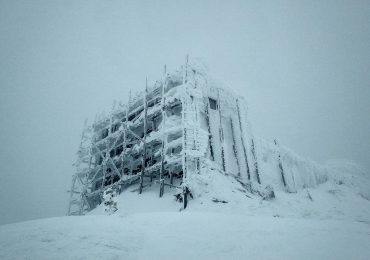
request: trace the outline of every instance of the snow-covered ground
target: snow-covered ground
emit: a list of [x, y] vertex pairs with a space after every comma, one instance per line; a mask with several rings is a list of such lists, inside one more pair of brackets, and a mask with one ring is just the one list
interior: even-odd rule
[[71, 217], [54, 218], [1, 226], [0, 249], [0, 259], [7, 259], [369, 259], [370, 253], [369, 241], [370, 235], [370, 228], [369, 223], [349, 221], [276, 217], [270, 216], [247, 216], [239, 214], [225, 214], [184, 212], [180, 213], [170, 212], [160, 212], [156, 213], [142, 213], [126, 215]]
[[191, 182], [197, 189], [187, 209], [181, 210], [181, 204], [175, 201], [173, 195], [179, 191], [167, 187], [164, 196], [160, 199], [158, 183], [146, 188], [142, 194], [138, 195], [135, 186], [128, 187], [118, 198], [118, 211], [111, 215], [107, 215], [102, 205], [86, 216], [52, 218], [0, 226], [0, 259], [370, 259], [370, 215], [369, 180], [364, 176], [350, 163], [330, 162], [326, 167], [328, 180], [324, 183], [312, 188], [298, 190], [297, 193], [287, 193], [281, 190], [275, 190], [276, 198], [270, 201], [262, 200], [260, 196], [247, 192], [234, 177], [211, 171], [195, 176]]

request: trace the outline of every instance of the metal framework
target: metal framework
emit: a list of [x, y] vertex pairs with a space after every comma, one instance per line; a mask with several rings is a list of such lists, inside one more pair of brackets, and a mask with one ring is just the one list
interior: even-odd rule
[[[181, 194], [184, 208], [186, 208], [190, 191], [187, 182], [189, 174], [199, 174], [203, 165], [209, 160], [217, 162], [223, 171], [233, 171], [229, 167], [232, 162], [225, 154], [225, 150], [230, 150], [236, 161], [237, 169], [235, 174], [240, 177], [241, 172], [247, 170], [249, 179], [249, 169], [247, 156], [249, 144], [244, 135], [240, 116], [241, 112], [238, 99], [232, 95], [228, 97], [238, 113], [227, 112], [227, 104], [221, 112], [221, 102], [227, 103], [224, 98], [220, 98], [220, 91], [210, 86], [202, 73], [190, 65], [187, 58], [186, 63], [180, 70], [168, 75], [165, 66], [163, 78], [150, 88], [146, 79], [145, 90], [134, 98], [130, 97], [128, 105], [114, 107], [108, 117], [97, 119], [92, 126], [85, 125], [75, 165], [77, 170], [72, 179], [68, 215], [80, 215], [89, 211], [102, 202], [102, 195], [105, 189], [113, 187], [120, 193], [125, 187], [134, 184], [138, 184], [138, 194], [142, 193], [147, 186], [155, 182], [159, 184], [159, 197], [163, 197], [165, 186], [178, 189]], [[232, 131], [232, 149], [226, 149], [227, 142], [224, 138], [223, 124]], [[210, 106], [210, 100], [217, 103], [217, 107]], [[211, 125], [213, 121], [218, 121], [218, 126]], [[239, 162], [243, 153], [244, 163]], [[221, 157], [216, 151], [221, 149]], [[233, 123], [237, 121], [237, 129]]]

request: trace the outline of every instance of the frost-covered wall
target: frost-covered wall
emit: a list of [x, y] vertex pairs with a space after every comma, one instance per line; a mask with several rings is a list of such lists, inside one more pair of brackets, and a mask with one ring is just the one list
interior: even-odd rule
[[[280, 189], [289, 192], [295, 192], [300, 189], [311, 188], [325, 182], [328, 177], [327, 168], [316, 163], [306, 158], [302, 158], [284, 146], [280, 146], [277, 142], [268, 142], [262, 139], [256, 139], [257, 147], [258, 164], [260, 168], [261, 176], [261, 182], [263, 183], [272, 185], [276, 189]], [[283, 179], [283, 174], [284, 176], [284, 182]]]

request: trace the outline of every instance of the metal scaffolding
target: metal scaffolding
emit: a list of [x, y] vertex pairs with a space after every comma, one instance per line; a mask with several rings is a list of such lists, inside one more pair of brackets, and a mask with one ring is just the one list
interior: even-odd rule
[[[218, 89], [216, 96], [212, 94], [215, 90], [208, 88], [211, 94], [205, 93], [205, 87], [208, 83], [204, 79], [204, 75], [188, 64], [188, 59], [180, 71], [170, 74], [165, 69], [162, 79], [149, 88], [147, 79], [145, 86], [145, 91], [130, 99], [126, 106], [121, 105], [114, 107], [108, 116], [97, 119], [90, 127], [86, 124], [82, 135], [80, 147], [77, 154], [76, 171], [72, 179], [68, 215], [81, 215], [94, 208], [102, 202], [102, 193], [109, 188], [113, 188], [120, 193], [126, 187], [133, 184], [138, 184], [138, 194], [142, 193], [146, 187], [155, 183], [159, 183], [159, 197], [163, 197], [165, 185], [178, 190], [185, 209], [190, 192], [187, 183], [189, 173], [199, 174], [205, 159], [215, 161], [221, 159], [216, 157], [215, 148], [222, 147], [222, 168], [226, 172], [224, 145], [225, 147], [224, 135], [222, 126], [223, 122], [231, 122], [223, 119], [226, 115], [220, 108], [220, 95]], [[241, 136], [233, 135], [233, 157], [242, 154], [236, 150], [239, 142], [234, 141]], [[210, 118], [218, 117], [219, 125], [216, 131], [215, 126], [211, 126]], [[235, 117], [235, 113], [229, 113], [228, 117], [234, 117], [233, 121], [238, 122], [241, 128], [240, 117]], [[246, 158], [246, 145], [242, 136], [241, 140], [244, 147], [245, 162], [249, 167]], [[217, 102], [217, 107], [209, 103], [210, 95], [214, 96], [212, 101]], [[219, 141], [214, 136], [212, 132], [219, 132]], [[238, 165], [238, 176], [243, 165]], [[238, 100], [232, 96], [233, 104]], [[238, 106], [238, 114], [242, 113]], [[211, 112], [216, 109], [220, 111]]]

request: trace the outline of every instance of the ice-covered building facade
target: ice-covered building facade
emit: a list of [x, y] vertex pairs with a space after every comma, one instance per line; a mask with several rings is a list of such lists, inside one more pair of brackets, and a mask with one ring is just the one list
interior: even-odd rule
[[[265, 184], [270, 183], [287, 186], [289, 181], [283, 172], [280, 154], [276, 158], [275, 180], [269, 177], [262, 179], [263, 162], [257, 160], [256, 142], [251, 133], [247, 113], [247, 107], [244, 98], [220, 86], [209, 78], [201, 65], [187, 63], [174, 73], [165, 72], [161, 80], [150, 86], [146, 85], [145, 90], [129, 100], [128, 104], [115, 106], [108, 116], [98, 119], [84, 130], [76, 164], [77, 171], [73, 176], [68, 215], [83, 214], [101, 204], [103, 191], [110, 187], [119, 191], [132, 184], [138, 185], [137, 193], [142, 193], [147, 185], [157, 183], [159, 188], [158, 193], [161, 198], [166, 187], [179, 189], [185, 209], [187, 202], [187, 196], [190, 194], [188, 180], [191, 175], [201, 174], [205, 169], [214, 168], [248, 183], [261, 184], [265, 179]], [[266, 169], [265, 176], [271, 174], [270, 169]]]

